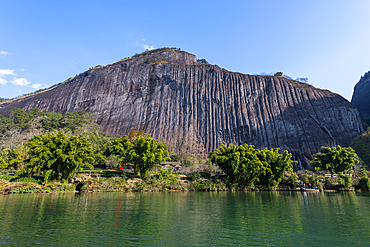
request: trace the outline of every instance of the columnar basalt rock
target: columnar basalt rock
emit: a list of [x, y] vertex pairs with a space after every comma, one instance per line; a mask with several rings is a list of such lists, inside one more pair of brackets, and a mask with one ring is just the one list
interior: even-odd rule
[[199, 64], [194, 55], [181, 51], [169, 50], [159, 53], [121, 61], [105, 67], [92, 69], [81, 74], [69, 81], [50, 90], [0, 105], [0, 114], [7, 115], [12, 108], [16, 107], [28, 110], [37, 107], [43, 110], [61, 112], [86, 110], [95, 114], [97, 123], [103, 126], [104, 130], [116, 136], [122, 136], [132, 128], [143, 130], [159, 140], [166, 142], [174, 149], [203, 156], [223, 144], [252, 144], [261, 149], [279, 147], [283, 150], [289, 150], [304, 168], [309, 166], [308, 160], [311, 154], [318, 152], [321, 146], [348, 146], [353, 139], [364, 131], [357, 109], [345, 99], [339, 95], [279, 76], [258, 76], [229, 72], [217, 66]]

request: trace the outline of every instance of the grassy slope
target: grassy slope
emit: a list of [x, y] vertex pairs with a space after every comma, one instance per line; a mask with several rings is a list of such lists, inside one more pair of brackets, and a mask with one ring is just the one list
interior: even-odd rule
[[369, 127], [366, 132], [355, 138], [350, 145], [356, 152], [361, 158], [365, 163], [365, 164], [369, 164], [370, 162], [370, 127]]

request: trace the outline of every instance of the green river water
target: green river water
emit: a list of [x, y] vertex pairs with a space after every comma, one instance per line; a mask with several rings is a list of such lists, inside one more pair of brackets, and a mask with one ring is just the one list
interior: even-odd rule
[[26, 194], [0, 195], [0, 245], [11, 246], [32, 246], [36, 245], [47, 246], [342, 246], [347, 245], [370, 246], [370, 194], [350, 192], [337, 193], [309, 192], [194, 192], [148, 193], [134, 193]]

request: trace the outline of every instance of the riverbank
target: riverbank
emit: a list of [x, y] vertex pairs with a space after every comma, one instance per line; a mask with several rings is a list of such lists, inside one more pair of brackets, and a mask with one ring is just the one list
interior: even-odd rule
[[310, 188], [304, 188], [299, 181], [304, 181], [305, 177], [310, 177], [314, 178], [313, 175], [307, 176], [307, 174], [300, 175], [298, 180], [292, 182], [292, 176], [287, 178], [275, 188], [265, 188], [258, 185], [248, 188], [243, 188], [239, 187], [235, 184], [230, 184], [226, 178], [214, 176], [215, 177], [203, 177], [198, 173], [183, 175], [166, 173], [165, 176], [160, 176], [157, 172], [144, 180], [139, 178], [127, 178], [124, 174], [123, 176], [101, 177], [92, 177], [83, 175], [74, 181], [52, 182], [45, 182], [40, 179], [32, 177], [19, 177], [15, 175], [0, 175], [0, 193], [4, 194], [25, 193], [55, 193], [98, 192], [156, 192], [187, 191], [261, 191], [265, 190], [284, 191], [298, 191], [313, 192], [324, 191], [328, 192], [345, 191], [352, 191], [362, 189], [359, 185], [359, 180], [354, 179], [352, 184], [342, 188], [333, 178], [328, 178], [324, 181], [315, 178]]
[[161, 180], [157, 179], [151, 179], [143, 180], [139, 178], [129, 179], [122, 177], [117, 177], [105, 178], [99, 177], [97, 178], [88, 178], [71, 183], [65, 182], [42, 182], [33, 178], [21, 178], [15, 181], [0, 179], [0, 193], [6, 194], [13, 193], [43, 193], [88, 192], [120, 192], [143, 191], [150, 192], [173, 191], [229, 191], [240, 190], [242, 189], [228, 186], [226, 182], [219, 179], [200, 179], [192, 181], [177, 179], [170, 180], [168, 179]]

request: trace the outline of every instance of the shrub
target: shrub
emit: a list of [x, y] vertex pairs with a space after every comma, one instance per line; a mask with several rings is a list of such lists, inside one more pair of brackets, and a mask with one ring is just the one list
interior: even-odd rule
[[197, 171], [193, 171], [195, 172], [190, 173], [187, 175], [187, 179], [193, 181], [200, 179], [201, 177], [200, 173]]
[[188, 158], [186, 157], [183, 162], [184, 167], [194, 166], [193, 162]]
[[0, 179], [3, 179], [9, 181], [15, 177], [16, 176], [5, 174], [7, 175], [0, 175]]
[[207, 59], [197, 59], [197, 63], [198, 62], [203, 65], [205, 65], [210, 64], [205, 60]]
[[346, 175], [340, 174], [338, 177], [338, 189], [351, 189], [352, 187], [352, 177]]
[[370, 189], [370, 179], [367, 177], [362, 177], [359, 181], [359, 185], [361, 189], [368, 190]]
[[343, 173], [347, 173], [352, 167], [359, 163], [358, 157], [354, 150], [350, 147], [346, 148], [347, 147], [342, 147], [338, 145], [337, 147], [321, 147], [321, 151], [313, 156], [314, 159], [310, 162], [315, 167], [319, 167], [321, 170], [328, 171], [333, 174]]
[[18, 177], [14, 177], [8, 181], [13, 182], [20, 182], [31, 183], [35, 183], [42, 184], [42, 181], [38, 179], [36, 179], [32, 177], [20, 177], [16, 176]]
[[296, 173], [292, 173], [290, 174], [286, 177], [284, 177], [284, 179], [282, 183], [286, 184], [290, 189], [294, 189], [298, 187], [300, 186], [298, 185], [300, 185], [298, 181], [297, 175]]

